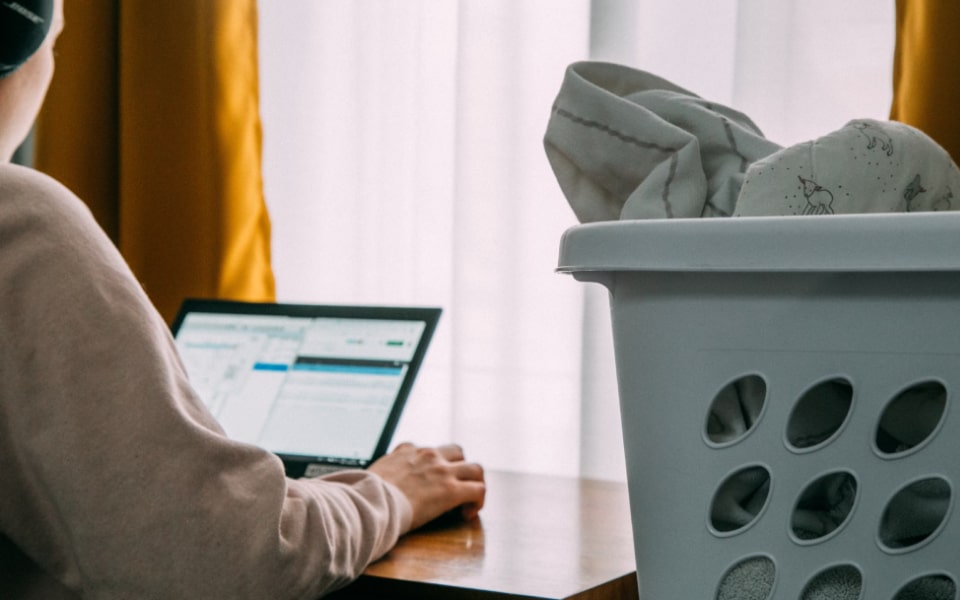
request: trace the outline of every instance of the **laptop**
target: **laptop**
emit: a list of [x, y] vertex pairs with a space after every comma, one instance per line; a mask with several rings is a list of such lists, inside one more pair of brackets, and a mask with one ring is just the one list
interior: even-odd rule
[[230, 438], [259, 446], [280, 456], [289, 477], [312, 477], [347, 468], [365, 468], [386, 452], [440, 316], [441, 308], [257, 303], [216, 300], [189, 299], [184, 302], [171, 328], [191, 383]]

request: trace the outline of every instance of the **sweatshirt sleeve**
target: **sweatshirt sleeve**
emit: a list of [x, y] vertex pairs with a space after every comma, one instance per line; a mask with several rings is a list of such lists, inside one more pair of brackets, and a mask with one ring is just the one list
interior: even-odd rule
[[353, 471], [315, 480], [287, 480], [280, 459], [259, 448], [229, 440], [190, 387], [169, 331], [129, 269], [80, 201], [53, 180], [25, 168], [0, 165], [0, 490], [0, 532], [46, 572], [85, 598], [315, 598], [354, 579], [369, 563], [384, 554], [410, 526], [412, 508], [400, 491], [370, 472]]

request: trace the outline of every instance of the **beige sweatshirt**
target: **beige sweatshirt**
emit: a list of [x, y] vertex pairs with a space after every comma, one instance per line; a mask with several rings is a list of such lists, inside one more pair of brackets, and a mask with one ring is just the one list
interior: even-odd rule
[[384, 554], [409, 527], [412, 507], [400, 491], [373, 474], [356, 470], [317, 480], [286, 480], [280, 460], [264, 450], [228, 440], [190, 387], [166, 326], [108, 238], [103, 234], [84, 205], [63, 186], [28, 168], [0, 164], [0, 598], [183, 599], [314, 598], [351, 580], [371, 561]]

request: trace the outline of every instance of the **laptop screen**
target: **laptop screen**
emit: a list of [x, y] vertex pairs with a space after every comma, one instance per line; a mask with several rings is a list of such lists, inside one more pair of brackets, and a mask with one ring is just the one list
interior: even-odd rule
[[262, 447], [280, 456], [293, 476], [322, 473], [317, 466], [364, 467], [385, 453], [440, 313], [440, 308], [413, 308], [326, 306], [187, 300], [173, 325], [176, 343], [192, 385], [230, 438]]

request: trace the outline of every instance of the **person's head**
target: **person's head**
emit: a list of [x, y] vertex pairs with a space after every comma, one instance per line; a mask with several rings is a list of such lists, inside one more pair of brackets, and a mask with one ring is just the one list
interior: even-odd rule
[[16, 149], [28, 134], [41, 106], [53, 74], [54, 66], [53, 47], [63, 25], [62, 0], [0, 0], [0, 162], [8, 162]]

